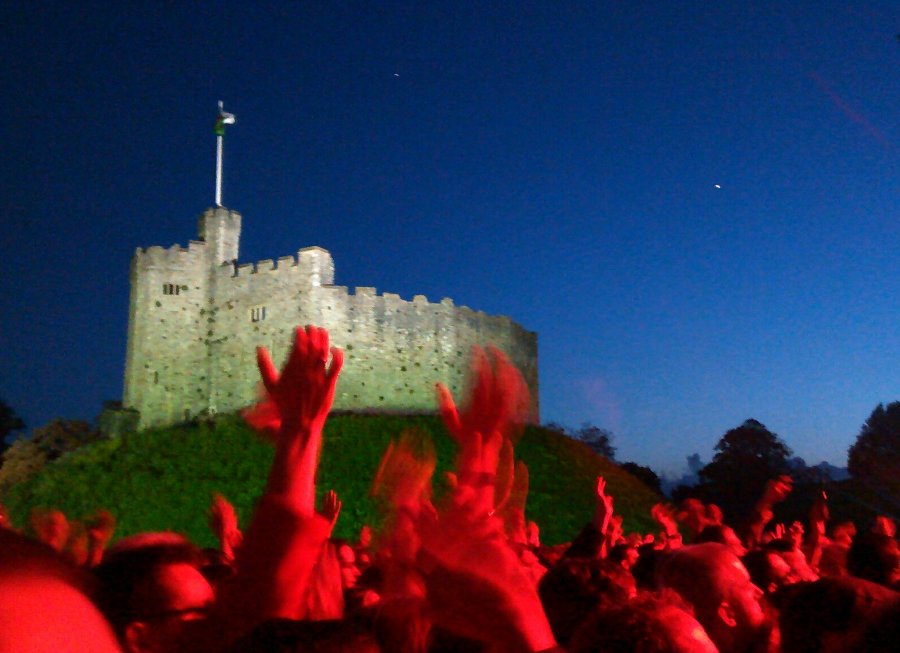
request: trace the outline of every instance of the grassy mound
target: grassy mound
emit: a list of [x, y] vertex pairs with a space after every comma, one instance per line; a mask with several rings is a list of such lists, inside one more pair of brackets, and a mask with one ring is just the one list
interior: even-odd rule
[[[204, 546], [214, 545], [205, 518], [212, 491], [220, 491], [234, 504], [244, 526], [263, 488], [272, 458], [272, 447], [258, 439], [237, 417], [222, 417], [213, 424], [186, 425], [145, 431], [114, 440], [96, 442], [58, 459], [32, 478], [14, 487], [4, 499], [15, 525], [26, 525], [31, 507], [59, 507], [71, 518], [83, 518], [102, 506], [118, 518], [117, 537], [149, 530], [176, 530]], [[516, 457], [527, 463], [531, 485], [526, 516], [540, 525], [544, 543], [552, 544], [570, 540], [593, 514], [595, 477], [603, 475], [616, 502], [616, 510], [624, 516], [626, 530], [653, 530], [648, 510], [660, 498], [634, 478], [578, 442], [545, 429], [529, 427], [516, 447]], [[378, 524], [377, 508], [368, 494], [373, 475], [390, 438], [413, 427], [431, 435], [439, 458], [434, 484], [439, 485], [442, 472], [451, 468], [456, 447], [436, 417], [337, 415], [330, 418], [326, 428], [317, 485], [320, 493], [334, 488], [344, 503], [334, 536], [355, 538], [362, 523]]]

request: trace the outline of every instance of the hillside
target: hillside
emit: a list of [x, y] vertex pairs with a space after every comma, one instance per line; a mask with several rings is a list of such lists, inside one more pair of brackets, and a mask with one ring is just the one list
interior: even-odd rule
[[[236, 506], [243, 527], [261, 493], [272, 456], [272, 447], [258, 439], [237, 417], [222, 417], [210, 424], [197, 424], [145, 431], [118, 439], [96, 442], [54, 461], [34, 477], [12, 489], [4, 499], [15, 525], [25, 525], [32, 506], [59, 507], [71, 518], [82, 518], [103, 506], [119, 519], [116, 537], [147, 530], [175, 530], [184, 533], [205, 547], [213, 544], [205, 516], [212, 491], [220, 491]], [[625, 530], [654, 530], [648, 510], [660, 498], [634, 478], [578, 442], [545, 429], [529, 427], [516, 447], [516, 458], [524, 461], [529, 469], [531, 485], [526, 516], [540, 524], [543, 542], [551, 544], [570, 540], [593, 514], [595, 477], [603, 474], [616, 501], [616, 510], [625, 517]], [[318, 480], [319, 492], [334, 488], [344, 503], [334, 536], [353, 538], [363, 523], [377, 523], [377, 513], [368, 493], [372, 477], [390, 437], [412, 427], [431, 434], [439, 457], [435, 485], [452, 463], [455, 447], [437, 417], [419, 416], [334, 415], [327, 423]]]

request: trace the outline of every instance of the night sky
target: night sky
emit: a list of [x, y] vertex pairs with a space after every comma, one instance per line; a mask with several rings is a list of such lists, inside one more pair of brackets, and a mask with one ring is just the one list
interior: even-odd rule
[[411, 299], [415, 293], [510, 317], [539, 335], [542, 420], [577, 426], [586, 420], [613, 431], [620, 458], [675, 472], [694, 451], [708, 461], [721, 434], [752, 416], [777, 433], [806, 461], [846, 464], [846, 451], [876, 403], [900, 400], [900, 154], [900, 6], [895, 1], [811, 2], [369, 3], [167, 3], [11, 2], [0, 7], [0, 396], [34, 428], [56, 417], [94, 419], [104, 400], [121, 398], [126, 341], [129, 261], [137, 246], [188, 244], [200, 213], [213, 203], [216, 101], [238, 117], [226, 135], [224, 204], [243, 213], [242, 262], [279, 257], [315, 244], [332, 251], [338, 285], [370, 286]]

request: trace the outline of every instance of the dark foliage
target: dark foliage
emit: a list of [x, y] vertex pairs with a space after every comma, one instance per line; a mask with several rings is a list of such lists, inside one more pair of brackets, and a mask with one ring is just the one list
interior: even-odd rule
[[613, 434], [608, 430], [601, 428], [589, 423], [585, 423], [582, 427], [573, 433], [572, 437], [584, 443], [594, 452], [611, 460], [614, 460], [616, 448], [612, 444]]
[[26, 428], [25, 423], [6, 402], [0, 399], [0, 455], [9, 445], [6, 439], [9, 435]]
[[719, 505], [728, 517], [747, 516], [754, 504], [762, 495], [768, 480], [789, 472], [788, 460], [792, 451], [773, 433], [757, 420], [750, 418], [738, 427], [730, 430], [720, 439], [715, 448], [716, 453], [712, 461], [700, 471], [700, 496]]
[[890, 495], [896, 500], [900, 500], [900, 423], [900, 402], [892, 402], [886, 406], [881, 403], [876, 407], [863, 425], [855, 442], [850, 448], [848, 454], [848, 468], [851, 475], [855, 478], [871, 484]]
[[629, 462], [621, 463], [620, 467], [640, 480], [651, 489], [658, 493], [662, 493], [661, 480], [659, 476], [649, 467], [640, 465], [634, 462]]

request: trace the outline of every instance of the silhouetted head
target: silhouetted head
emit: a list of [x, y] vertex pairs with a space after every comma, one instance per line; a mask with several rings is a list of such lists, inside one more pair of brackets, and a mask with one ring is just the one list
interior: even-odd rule
[[885, 613], [898, 605], [898, 593], [874, 583], [853, 577], [824, 578], [812, 583], [800, 583], [782, 590], [776, 598], [780, 611], [779, 619], [783, 653], [832, 653], [868, 650], [863, 643], [868, 631]]
[[900, 548], [894, 538], [882, 533], [872, 532], [867, 532], [859, 535], [854, 539], [848, 551], [847, 558], [847, 569], [850, 574], [857, 577], [887, 586], [897, 583], [900, 578]]
[[696, 617], [722, 653], [729, 653], [748, 649], [763, 635], [765, 618], [760, 601], [763, 592], [752, 583], [748, 572], [736, 555], [727, 546], [717, 543], [707, 543], [688, 546], [671, 553], [659, 566], [658, 579], [661, 585], [674, 590], [693, 607]]
[[102, 563], [94, 570], [99, 582], [98, 604], [115, 629], [123, 648], [130, 653], [164, 651], [176, 649], [187, 622], [204, 618], [213, 600], [213, 589], [200, 570], [204, 562], [202, 551], [181, 536], [171, 533], [149, 533], [122, 539], [107, 552]]

